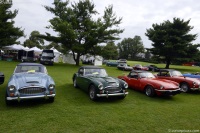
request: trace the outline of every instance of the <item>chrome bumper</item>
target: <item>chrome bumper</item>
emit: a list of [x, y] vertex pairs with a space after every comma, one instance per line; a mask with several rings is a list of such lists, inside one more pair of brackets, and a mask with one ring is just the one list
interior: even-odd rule
[[18, 101], [26, 99], [37, 99], [41, 98], [48, 99], [50, 97], [55, 97], [56, 94], [51, 94], [53, 95], [42, 95], [36, 96], [32, 96], [18, 97], [20, 96], [16, 97], [18, 96], [14, 97], [8, 97], [5, 99], [10, 100], [18, 100]]
[[200, 90], [200, 88], [189, 88], [194, 91], [196, 90]]
[[182, 91], [180, 87], [179, 89], [173, 90], [163, 90], [155, 89], [155, 91], [164, 92], [173, 92], [178, 91]]
[[117, 96], [124, 96], [128, 94], [128, 92], [123, 92], [125, 93], [119, 93], [107, 94], [109, 93], [105, 94], [97, 94], [97, 97], [104, 97]]

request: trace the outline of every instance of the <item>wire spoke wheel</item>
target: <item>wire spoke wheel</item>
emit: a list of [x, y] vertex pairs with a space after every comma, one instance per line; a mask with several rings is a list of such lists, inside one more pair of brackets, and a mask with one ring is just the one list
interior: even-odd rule
[[187, 83], [182, 83], [181, 86], [180, 86], [183, 92], [188, 92], [189, 91], [189, 87]]
[[145, 94], [150, 97], [151, 97], [155, 96], [155, 92], [153, 88], [154, 87], [148, 86], [147, 86], [145, 90]]
[[89, 89], [89, 95], [90, 99], [94, 101], [95, 100], [97, 99], [95, 87], [94, 85], [91, 85]]

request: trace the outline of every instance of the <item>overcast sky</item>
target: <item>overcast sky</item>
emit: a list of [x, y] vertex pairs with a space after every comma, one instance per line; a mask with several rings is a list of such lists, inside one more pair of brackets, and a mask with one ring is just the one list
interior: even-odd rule
[[[137, 35], [141, 37], [145, 48], [151, 48], [151, 43], [145, 35], [147, 29], [152, 28], [152, 24], [155, 23], [159, 24], [164, 22], [164, 21], [168, 20], [172, 21], [174, 17], [182, 19], [186, 21], [190, 19], [189, 25], [193, 26], [195, 28], [190, 32], [193, 34], [199, 34], [200, 30], [200, 7], [199, 0], [93, 0], [96, 7], [95, 8], [100, 14], [101, 17], [105, 8], [109, 5], [113, 5], [114, 12], [116, 13], [117, 17], [123, 17], [122, 24], [120, 24], [120, 28], [126, 29], [120, 36], [121, 40], [125, 38], [132, 38]], [[20, 38], [21, 43], [23, 43], [25, 39], [27, 39], [32, 31], [36, 30], [43, 34], [46, 32], [56, 35], [53, 31], [44, 28], [49, 25], [49, 20], [54, 16], [50, 12], [46, 11], [43, 5], [52, 6], [53, 0], [13, 0], [12, 10], [16, 9], [18, 10], [18, 14], [15, 19], [15, 26], [20, 27], [25, 31], [26, 38]], [[194, 43], [200, 43], [200, 37], [198, 37]], [[77, 1], [79, 0], [71, 0], [70, 2]], [[115, 42], [118, 43], [119, 41]]]

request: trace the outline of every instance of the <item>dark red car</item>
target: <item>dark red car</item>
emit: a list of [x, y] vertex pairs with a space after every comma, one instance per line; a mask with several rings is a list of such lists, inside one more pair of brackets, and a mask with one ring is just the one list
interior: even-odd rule
[[157, 75], [158, 78], [161, 79], [165, 79], [169, 80], [174, 81], [180, 84], [180, 88], [181, 88], [183, 92], [189, 92], [191, 90], [200, 90], [200, 80], [199, 80], [195, 78], [184, 77], [181, 72], [173, 69], [160, 69], [159, 73]]
[[143, 70], [148, 71], [150, 69], [147, 67], [145, 67], [139, 64], [137, 64], [133, 66], [133, 69], [136, 70]]
[[118, 78], [123, 80], [126, 81], [129, 87], [135, 90], [144, 91], [146, 95], [152, 97], [156, 95], [160, 96], [162, 95], [166, 95], [170, 96], [175, 95], [181, 93], [181, 89], [179, 88], [179, 84], [176, 82], [170, 80], [160, 79], [155, 77], [151, 72], [147, 71], [136, 70], [132, 70], [127, 76], [118, 76]]

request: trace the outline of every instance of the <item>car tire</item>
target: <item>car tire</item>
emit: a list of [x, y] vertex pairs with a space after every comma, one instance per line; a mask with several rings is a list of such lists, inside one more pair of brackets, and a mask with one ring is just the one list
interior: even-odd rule
[[147, 86], [145, 89], [145, 94], [150, 97], [154, 97], [155, 95], [155, 91], [152, 86]]
[[78, 88], [76, 81], [76, 78], [74, 78], [73, 82], [73, 86], [76, 88]]
[[189, 87], [187, 83], [181, 83], [180, 87], [183, 92], [189, 92], [190, 88], [189, 90]]
[[94, 85], [90, 85], [89, 90], [89, 96], [91, 100], [96, 101], [97, 99], [97, 95], [96, 90]]
[[48, 101], [49, 103], [53, 103], [55, 98], [53, 97], [49, 97]]

